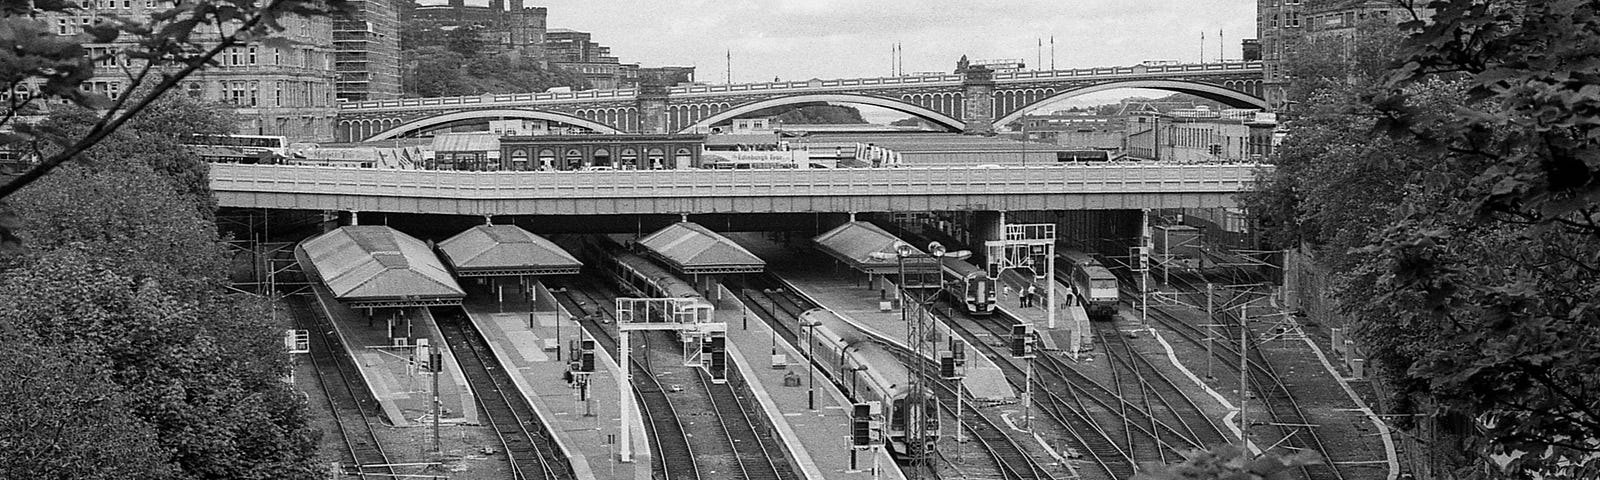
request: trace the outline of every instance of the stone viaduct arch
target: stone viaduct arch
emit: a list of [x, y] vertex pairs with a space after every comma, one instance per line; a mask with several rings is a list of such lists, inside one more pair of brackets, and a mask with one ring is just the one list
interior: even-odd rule
[[600, 133], [623, 133], [618, 128], [589, 119], [558, 113], [533, 110], [511, 109], [493, 109], [489, 110], [474, 110], [457, 112], [424, 118], [398, 125], [370, 136], [367, 140], [385, 140], [399, 137], [405, 134], [414, 132], [460, 120], [475, 119], [512, 118], [538, 119], [559, 122], [591, 129]]
[[[1007, 125], [1020, 119], [1024, 113], [1036, 106], [1072, 97], [1108, 90], [1128, 88], [1154, 89], [1191, 94], [1237, 108], [1255, 108], [1270, 110], [1264, 99], [1236, 88], [1259, 87], [1259, 84], [1249, 84], [1242, 82], [1236, 85], [1225, 85], [1179, 80], [1150, 79], [1107, 82], [1073, 89], [1068, 89], [1048, 95], [1039, 95], [1035, 92], [1021, 92], [1015, 93], [995, 92], [996, 111], [1005, 113], [1003, 117], [996, 119], [994, 126]], [[1034, 100], [1029, 102], [1016, 100]]]
[[938, 125], [957, 131], [962, 130], [963, 122], [949, 115], [901, 100], [868, 95], [835, 93], [817, 94], [804, 94], [765, 99], [725, 109], [678, 130], [682, 132], [693, 132], [702, 130], [745, 114], [768, 108], [789, 105], [824, 102], [865, 104], [887, 108], [928, 120]]

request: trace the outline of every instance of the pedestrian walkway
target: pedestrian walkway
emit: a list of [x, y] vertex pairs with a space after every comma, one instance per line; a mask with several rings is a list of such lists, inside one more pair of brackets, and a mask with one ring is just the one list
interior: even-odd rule
[[1088, 316], [1083, 307], [1072, 300], [1071, 288], [1058, 282], [1050, 282], [1055, 291], [1055, 298], [1058, 308], [1055, 328], [1049, 327], [1046, 295], [1042, 291], [1032, 306], [1022, 307], [1019, 301], [1020, 292], [1026, 292], [1027, 287], [1036, 281], [1032, 278], [1013, 270], [1003, 271], [997, 280], [1001, 286], [1009, 286], [1012, 293], [996, 302], [1001, 311], [1023, 323], [1031, 324], [1040, 337], [1044, 349], [1050, 351], [1071, 352], [1074, 332], [1078, 334], [1080, 351], [1092, 350], [1093, 333], [1090, 328]]
[[533, 284], [538, 298], [530, 327], [529, 304], [520, 292], [504, 297], [517, 300], [500, 302], [493, 296], [485, 294], [469, 295], [463, 305], [500, 363], [509, 373], [519, 392], [528, 400], [570, 460], [578, 479], [621, 479], [648, 480], [651, 476], [651, 452], [642, 422], [635, 422], [632, 428], [635, 462], [624, 463], [616, 461], [620, 414], [615, 361], [608, 355], [596, 355], [596, 371], [590, 375], [587, 401], [580, 398], [580, 391], [564, 378], [570, 359], [556, 349], [545, 349], [548, 344], [564, 349], [572, 340], [577, 340], [582, 329], [568, 312], [555, 313], [553, 300], [540, 283]]
[[731, 292], [723, 288], [722, 299], [716, 302], [716, 318], [727, 323], [728, 353], [738, 368], [730, 373], [730, 383], [742, 383], [760, 403], [777, 436], [790, 449], [786, 453], [807, 480], [902, 480], [904, 476], [885, 450], [880, 449], [876, 457], [880, 472], [876, 476], [870, 471], [875, 460], [866, 452], [857, 453], [857, 469], [850, 469], [850, 401], [829, 381], [821, 370], [813, 370], [815, 409], [808, 405], [809, 382], [796, 382], [807, 378], [807, 363], [795, 348], [782, 339], [763, 321], [739, 302]]
[[[380, 405], [384, 417], [393, 425], [399, 427], [428, 425], [432, 418], [432, 377], [417, 367], [415, 346], [425, 340], [430, 345], [444, 345], [443, 339], [427, 308], [377, 309], [377, 316], [368, 316], [369, 310], [354, 310], [336, 300], [323, 284], [312, 282], [317, 312], [329, 320], [344, 349], [353, 359], [363, 379]], [[439, 382], [442, 423], [478, 423], [477, 405], [459, 367], [449, 353], [443, 356], [444, 370]], [[404, 344], [397, 346], [395, 339], [408, 339]]]

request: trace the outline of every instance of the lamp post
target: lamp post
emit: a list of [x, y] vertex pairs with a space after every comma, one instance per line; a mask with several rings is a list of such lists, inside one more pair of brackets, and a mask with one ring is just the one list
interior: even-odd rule
[[814, 344], [813, 337], [815, 328], [819, 326], [821, 322], [814, 320], [807, 320], [802, 313], [800, 320], [802, 322], [800, 326], [806, 331], [807, 354], [807, 372], [808, 382], [807, 391], [808, 409], [815, 410], [814, 385], [815, 387], [814, 376], [815, 369], [811, 361], [814, 354]]

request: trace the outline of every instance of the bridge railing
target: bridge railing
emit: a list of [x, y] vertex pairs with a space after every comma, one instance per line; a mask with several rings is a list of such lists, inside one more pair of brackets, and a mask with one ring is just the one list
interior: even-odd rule
[[[351, 102], [339, 102], [338, 108], [346, 110], [359, 110], [389, 108], [441, 107], [458, 105], [509, 104], [548, 101], [569, 101], [616, 98], [631, 98], [637, 93], [637, 89], [616, 89], [567, 92], [512, 94], [494, 94], [478, 96], [445, 97]], [[683, 86], [668, 88], [671, 94], [701, 94], [805, 89], [810, 88], [844, 88], [866, 86], [937, 84], [960, 83], [963, 76], [955, 74], [875, 77], [810, 81], [787, 81], [738, 84]], [[1004, 73], [996, 73], [993, 78], [998, 81], [1128, 75], [1173, 74], [1244, 71], [1262, 69], [1260, 61], [1167, 65], [1144, 65]]]
[[1006, 167], [924, 167], [857, 169], [755, 170], [689, 170], [574, 172], [476, 172], [372, 169], [308, 166], [213, 164], [209, 174], [214, 191], [438, 198], [507, 199], [528, 198], [652, 198], [675, 197], [846, 196], [978, 194], [1140, 193], [1241, 191], [1252, 185], [1257, 164], [1135, 165], [1128, 164]]

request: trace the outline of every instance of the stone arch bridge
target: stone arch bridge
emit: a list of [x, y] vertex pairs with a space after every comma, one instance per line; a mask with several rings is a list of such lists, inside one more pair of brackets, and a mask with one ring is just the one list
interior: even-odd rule
[[983, 67], [966, 67], [953, 74], [717, 85], [706, 85], [551, 93], [511, 94], [349, 102], [339, 104], [337, 135], [339, 141], [385, 140], [460, 122], [494, 119], [525, 118], [559, 122], [603, 133], [688, 133], [709, 131], [710, 127], [739, 116], [767, 108], [821, 102], [838, 102], [874, 105], [899, 111], [958, 132], [982, 133], [1015, 120], [1036, 105], [1088, 93], [1121, 88], [1146, 88], [1188, 93], [1240, 108], [1267, 108], [1262, 96], [1262, 67], [1260, 61], [1175, 65], [1148, 65], [996, 74]]

